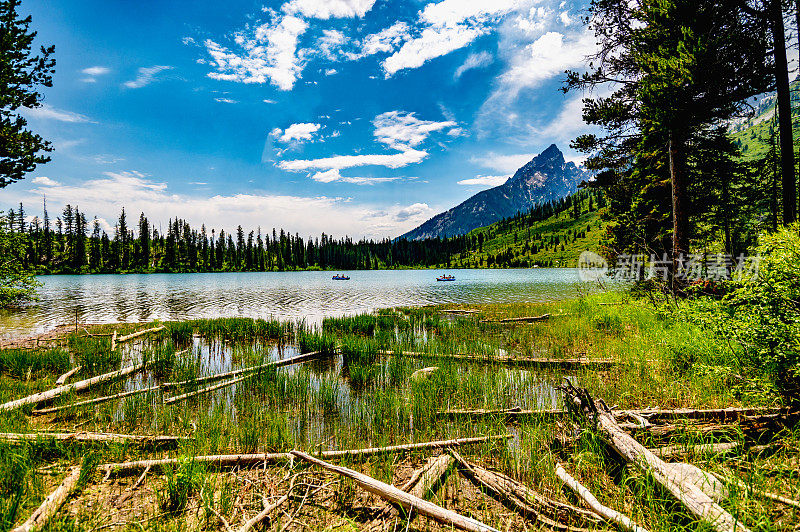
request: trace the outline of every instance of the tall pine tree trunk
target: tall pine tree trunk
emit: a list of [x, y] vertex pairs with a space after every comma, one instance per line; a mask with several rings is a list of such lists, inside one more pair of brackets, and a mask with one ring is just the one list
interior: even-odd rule
[[679, 267], [683, 258], [684, 260], [689, 252], [687, 202], [686, 192], [685, 171], [683, 160], [685, 151], [682, 139], [674, 131], [670, 131], [668, 144], [670, 177], [671, 181], [673, 221], [672, 250], [673, 257], [672, 282], [674, 288], [679, 278]]
[[783, 18], [783, 14], [780, 0], [773, 0], [771, 12], [777, 97], [777, 106], [779, 123], [783, 210], [783, 224], [793, 223], [796, 219], [797, 195], [795, 177], [790, 93]]

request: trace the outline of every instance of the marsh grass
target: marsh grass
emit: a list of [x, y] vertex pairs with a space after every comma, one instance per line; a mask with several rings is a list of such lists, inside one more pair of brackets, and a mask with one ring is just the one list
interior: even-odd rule
[[[258, 364], [299, 352], [326, 351], [333, 356], [300, 365], [262, 371], [232, 386], [169, 406], [162, 405], [163, 393], [144, 394], [86, 409], [76, 423], [27, 417], [20, 412], [0, 413], [0, 431], [70, 429], [80, 423], [83, 430], [190, 436], [176, 451], [187, 458], [157, 481], [155, 514], [172, 512], [163, 525], [144, 520], [141, 528], [179, 530], [188, 501], [197, 501], [202, 487], [206, 526], [219, 526], [212, 507], [229, 516], [241, 485], [235, 476], [206, 472], [188, 457], [204, 454], [355, 448], [511, 432], [513, 439], [466, 448], [469, 459], [504, 472], [543, 493], [562, 499], [570, 498], [552, 472], [558, 460], [606, 504], [630, 515], [654, 532], [703, 529], [648, 477], [619, 463], [600, 440], [574, 420], [506, 422], [502, 415], [474, 420], [441, 418], [437, 412], [447, 409], [561, 408], [559, 384], [567, 377], [618, 408], [652, 407], [713, 407], [776, 403], [774, 394], [757, 395], [734, 385], [735, 352], [705, 327], [619, 294], [603, 294], [559, 302], [484, 306], [480, 315], [442, 316], [435, 307], [392, 309], [376, 314], [326, 319], [320, 329], [261, 320], [219, 319], [167, 324], [166, 334], [117, 351], [116, 356], [158, 360], [155, 370], [91, 391], [90, 396], [168, 380], [177, 381]], [[77, 463], [91, 449], [107, 461], [160, 455], [124, 446], [74, 446], [42, 441], [30, 446], [0, 447], [0, 523], [19, 523], [45, 495], [44, 481], [35, 468], [50, 462]], [[742, 479], [750, 486], [800, 498], [797, 459], [800, 448], [800, 428], [781, 434], [775, 452], [756, 456], [692, 455], [686, 461]], [[620, 364], [607, 371], [532, 371], [489, 363], [497, 355], [614, 358]], [[797, 514], [777, 510], [747, 490], [736, 488], [725, 505], [755, 530], [786, 529]], [[39, 364], [28, 355], [20, 355], [22, 371], [0, 371], [0, 397], [16, 398], [49, 387], [59, 373], [56, 363], [42, 363], [27, 381], [25, 364]], [[743, 434], [704, 435], [688, 426], [667, 438], [637, 437], [648, 447], [745, 440]], [[325, 509], [358, 526], [362, 519], [351, 511], [360, 491], [347, 481], [338, 482]], [[104, 359], [108, 345], [87, 338], [70, 341], [71, 356], [96, 363], [89, 374], [98, 373], [104, 364], [116, 370], [121, 360]], [[387, 455], [357, 462], [342, 462], [389, 482], [400, 458]], [[478, 354], [488, 360], [484, 365], [439, 357], [386, 356], [382, 350], [446, 354]], [[494, 526], [506, 525], [479, 495], [470, 510]], [[552, 314], [546, 323], [502, 324], [480, 320], [545, 314]], [[565, 452], [552, 444], [556, 434], [574, 442]], [[431, 452], [411, 454], [420, 464]], [[415, 370], [438, 368], [412, 377]]]
[[44, 376], [63, 373], [69, 369], [70, 365], [69, 353], [65, 350], [60, 348], [50, 348], [41, 350], [23, 349], [0, 349], [0, 374], [5, 374], [15, 379], [36, 379]]

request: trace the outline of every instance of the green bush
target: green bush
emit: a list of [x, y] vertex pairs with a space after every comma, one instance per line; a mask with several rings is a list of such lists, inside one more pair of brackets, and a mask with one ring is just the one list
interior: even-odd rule
[[788, 396], [800, 389], [800, 245], [799, 226], [795, 224], [771, 234], [762, 236], [758, 249], [760, 260], [757, 276], [751, 279], [739, 279], [737, 288], [724, 300], [731, 310], [733, 332], [746, 349], [747, 362], [755, 368], [761, 368]]

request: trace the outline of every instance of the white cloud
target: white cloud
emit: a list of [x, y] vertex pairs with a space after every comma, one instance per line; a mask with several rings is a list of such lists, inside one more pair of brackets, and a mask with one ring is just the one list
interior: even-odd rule
[[503, 184], [511, 177], [507, 175], [491, 176], [480, 176], [480, 175], [473, 178], [457, 181], [457, 185], [474, 185], [494, 187]]
[[90, 216], [98, 215], [107, 231], [111, 229], [103, 220], [116, 220], [123, 205], [131, 218], [143, 211], [154, 225], [164, 224], [176, 216], [199, 228], [202, 223], [208, 228], [234, 230], [240, 223], [244, 228], [269, 227], [282, 227], [293, 233], [318, 235], [323, 231], [331, 235], [375, 238], [392, 237], [410, 230], [430, 217], [431, 211], [425, 204], [403, 205], [399, 204], [387, 205], [358, 204], [347, 198], [320, 196], [316, 197], [255, 193], [205, 196], [172, 193], [166, 185], [137, 171], [109, 172], [100, 177], [71, 185], [37, 183], [36, 187], [28, 190], [15, 186], [6, 199], [11, 205], [21, 201], [30, 205], [41, 205], [41, 195], [46, 194], [50, 212], [57, 212], [67, 203], [75, 205], [77, 197], [80, 207]]
[[404, 150], [417, 146], [427, 139], [429, 135], [433, 132], [456, 127], [457, 123], [453, 121], [444, 121], [440, 122], [417, 119], [414, 113], [395, 111], [391, 111], [376, 116], [372, 123], [375, 127], [374, 135], [377, 140], [393, 149]]
[[493, 23], [501, 17], [518, 8], [521, 0], [444, 0], [437, 3], [429, 3], [419, 14], [419, 21], [423, 28], [419, 34], [412, 39], [404, 43], [400, 49], [383, 61], [382, 65], [386, 78], [390, 77], [400, 70], [419, 67], [429, 60], [442, 56], [468, 45], [477, 38], [490, 32], [494, 29]]
[[568, 69], [583, 66], [587, 57], [596, 51], [595, 37], [591, 31], [584, 31], [566, 40], [562, 33], [550, 31], [546, 33], [517, 53], [511, 62], [511, 67], [501, 75], [501, 83], [506, 96], [516, 96], [522, 88], [535, 88], [543, 82], [556, 76]]
[[340, 31], [332, 29], [325, 29], [322, 36], [318, 38], [316, 46], [319, 53], [329, 60], [333, 61], [337, 59], [337, 55], [343, 46], [348, 42], [348, 38]]
[[533, 159], [538, 154], [534, 153], [510, 154], [498, 154], [493, 152], [489, 152], [481, 156], [475, 156], [470, 159], [470, 162], [500, 172], [508, 174], [513, 174], [517, 170]]
[[572, 18], [569, 15], [569, 11], [565, 11], [560, 13], [559, 17], [561, 21], [565, 26], [569, 26], [570, 25], [574, 22]]
[[335, 69], [331, 69], [326, 69], [324, 72], [325, 75], [328, 76], [334, 75], [338, 73], [339, 72]]
[[239, 102], [237, 101], [229, 98], [223, 97], [218, 97], [213, 99], [219, 103], [235, 104]]
[[106, 67], [100, 66], [92, 66], [94, 67], [89, 67], [82, 70], [81, 72], [86, 75], [95, 77], [97, 76], [104, 75], [110, 73], [110, 69]]
[[270, 99], [265, 99], [264, 98], [263, 103], [269, 104], [273, 104], [278, 103], [274, 100]]
[[355, 59], [380, 53], [387, 53], [391, 52], [398, 46], [411, 38], [409, 25], [405, 22], [399, 21], [377, 33], [369, 35], [362, 40], [360, 53], [349, 57]]
[[93, 122], [86, 116], [78, 113], [57, 109], [47, 104], [43, 104], [39, 107], [33, 108], [25, 108], [21, 110], [26, 117], [42, 120], [53, 120], [72, 123], [82, 123]]
[[376, 0], [291, 0], [282, 6], [282, 10], [289, 14], [295, 15], [295, 14], [310, 18], [326, 19], [333, 18], [346, 18], [363, 17], [373, 6]]
[[44, 186], [57, 186], [61, 183], [45, 176], [38, 176], [33, 178], [32, 182]]
[[304, 141], [311, 140], [316, 132], [320, 130], [321, 125], [316, 123], [297, 123], [291, 125], [282, 131], [278, 128], [274, 129], [271, 134], [278, 142], [287, 143], [295, 141]]
[[462, 65], [457, 68], [454, 74], [454, 78], [458, 79], [467, 71], [473, 69], [486, 67], [492, 63], [494, 59], [492, 54], [485, 51], [477, 53], [473, 53], [468, 56]]
[[285, 16], [277, 23], [264, 23], [251, 30], [247, 29], [236, 34], [234, 40], [237, 46], [242, 49], [240, 53], [233, 52], [210, 39], [206, 40], [204, 44], [214, 63], [216, 71], [206, 74], [212, 79], [245, 83], [263, 84], [269, 81], [281, 90], [291, 90], [302, 71], [304, 64], [303, 55], [297, 51], [299, 38], [308, 28], [308, 22], [293, 16]]
[[373, 185], [379, 183], [395, 181], [400, 180], [400, 177], [385, 177], [381, 178], [369, 177], [359, 177], [341, 176], [339, 169], [331, 169], [329, 170], [315, 173], [310, 177], [315, 181], [323, 183], [341, 182], [359, 185]]
[[171, 69], [174, 67], [163, 65], [156, 65], [151, 67], [142, 67], [138, 69], [137, 77], [133, 80], [128, 81], [123, 84], [126, 88], [135, 89], [144, 87], [155, 81], [155, 78], [160, 72]]
[[410, 149], [399, 153], [385, 154], [345, 155], [309, 160], [293, 160], [283, 161], [278, 164], [280, 168], [291, 171], [344, 169], [365, 166], [383, 166], [389, 168], [398, 168], [419, 163], [427, 157], [428, 152], [419, 150]]

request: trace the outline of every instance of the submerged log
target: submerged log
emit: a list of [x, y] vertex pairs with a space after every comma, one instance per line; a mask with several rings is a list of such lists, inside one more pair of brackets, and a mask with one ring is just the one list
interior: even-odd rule
[[607, 359], [570, 358], [561, 359], [500, 356], [465, 354], [448, 354], [407, 351], [394, 351], [380, 350], [380, 354], [392, 356], [401, 356], [413, 358], [435, 358], [487, 364], [493, 364], [543, 369], [577, 369], [581, 368], [598, 369], [608, 369], [619, 364], [615, 360]]
[[226, 381], [204, 388], [165, 399], [163, 404], [172, 404], [201, 394], [208, 393], [215, 390], [227, 387], [257, 375], [264, 369], [271, 367], [281, 367], [300, 363], [320, 357], [320, 352], [313, 352], [271, 362], [257, 366], [240, 370], [235, 370], [240, 374], [245, 373], [236, 378]]
[[108, 433], [86, 432], [65, 433], [49, 432], [38, 432], [34, 433], [0, 433], [0, 441], [15, 443], [16, 442], [36, 441], [38, 439], [53, 439], [59, 441], [96, 442], [121, 443], [132, 443], [142, 445], [154, 445], [175, 444], [179, 441], [184, 440], [188, 440], [190, 438], [175, 436], [161, 436], [135, 435]]
[[64, 385], [70, 377], [82, 369], [82, 365], [78, 365], [60, 376], [58, 378], [55, 382], [56, 386]]
[[627, 530], [634, 532], [648, 532], [648, 530], [635, 524], [629, 517], [617, 511], [602, 505], [588, 489], [577, 481], [566, 472], [561, 465], [557, 463], [555, 469], [556, 474], [569, 488], [597, 514], [607, 520], [615, 522]]
[[116, 343], [119, 344], [142, 336], [148, 334], [152, 333], [159, 332], [165, 329], [165, 326], [161, 325], [153, 328], [147, 329], [122, 336], [116, 337]]
[[124, 392], [115, 394], [59, 406], [41, 409], [35, 409], [32, 411], [32, 415], [44, 415], [72, 409], [90, 405], [98, 404], [127, 397], [155, 391], [161, 389], [160, 384], [152, 387]]
[[458, 463], [461, 471], [475, 484], [486, 490], [508, 507], [552, 529], [574, 532], [597, 528], [602, 523], [602, 519], [592, 512], [558, 501], [546, 497], [508, 476], [468, 462], [454, 450], [450, 448], [450, 453]]
[[299, 363], [304, 361], [318, 358], [324, 354], [320, 351], [315, 351], [280, 360], [221, 373], [196, 378], [183, 381], [161, 383], [161, 387], [168, 388], [193, 385], [211, 381], [218, 380], [229, 377], [235, 377], [246, 373], [255, 372], [274, 366], [281, 366]]
[[30, 404], [36, 404], [52, 400], [65, 394], [71, 392], [80, 392], [101, 383], [124, 377], [139, 371], [152, 364], [152, 360], [144, 363], [137, 364], [118, 370], [73, 383], [64, 385], [42, 392], [38, 393], [0, 405], [0, 411], [6, 411], [15, 409]]
[[59, 486], [51, 493], [23, 524], [11, 531], [14, 532], [32, 532], [45, 526], [47, 523], [57, 512], [72, 492], [77, 486], [81, 471], [81, 467], [72, 467]]
[[414, 511], [445, 525], [473, 532], [500, 532], [494, 528], [474, 519], [461, 515], [403, 491], [395, 487], [353, 470], [331, 464], [299, 451], [291, 451], [291, 454], [308, 462], [350, 479], [369, 492], [400, 506], [408, 512]]
[[[332, 459], [347, 457], [363, 457], [389, 453], [453, 447], [511, 438], [510, 434], [445, 440], [362, 449], [325, 451], [316, 454], [321, 458]], [[292, 459], [290, 453], [258, 453], [256, 454], [210, 455], [192, 457], [193, 461], [202, 463], [208, 467], [214, 467], [218, 468], [238, 466], [243, 467], [257, 465], [265, 463], [276, 463]], [[120, 463], [108, 463], [98, 467], [118, 477], [134, 475], [148, 467], [155, 472], [159, 472], [166, 466], [171, 466], [180, 462], [181, 458], [166, 458], [160, 459], [144, 460]]]
[[749, 532], [746, 527], [718, 504], [696, 485], [680, 475], [671, 467], [621, 429], [612, 415], [601, 401], [596, 402], [591, 398], [586, 390], [579, 391], [567, 380], [562, 389], [570, 406], [574, 408], [591, 422], [599, 436], [625, 460], [633, 464], [646, 473], [650, 473], [657, 482], [668, 491], [692, 513], [700, 519], [709, 523], [719, 532]]

